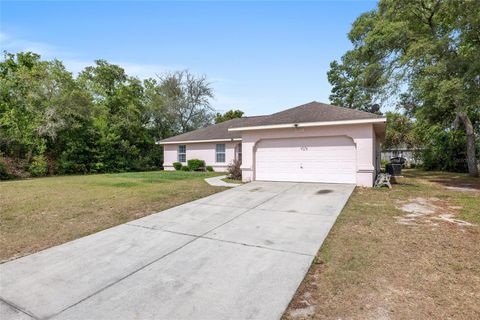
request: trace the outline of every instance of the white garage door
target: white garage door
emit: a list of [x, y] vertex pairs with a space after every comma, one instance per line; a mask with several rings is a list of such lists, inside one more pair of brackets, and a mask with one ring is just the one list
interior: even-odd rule
[[315, 138], [303, 138], [281, 139], [262, 140], [257, 145], [256, 154], [256, 180], [277, 181], [316, 182], [339, 183], [356, 183], [356, 157], [355, 146], [352, 140], [346, 137], [317, 137]]

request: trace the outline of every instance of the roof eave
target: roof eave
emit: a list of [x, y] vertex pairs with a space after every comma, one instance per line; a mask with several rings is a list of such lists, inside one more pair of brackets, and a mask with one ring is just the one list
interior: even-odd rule
[[163, 145], [177, 144], [181, 144], [204, 143], [223, 142], [228, 142], [239, 141], [243, 140], [240, 138], [229, 138], [225, 139], [215, 139], [197, 140], [193, 140], [173, 141], [159, 141], [158, 144]]
[[363, 119], [351, 120], [331, 121], [313, 122], [297, 123], [293, 123], [273, 125], [253, 126], [243, 127], [229, 128], [228, 131], [245, 131], [260, 130], [277, 129], [297, 127], [308, 127], [323, 126], [342, 125], [357, 124], [380, 123], [386, 123], [387, 119], [385, 118], [376, 118], [372, 119]]

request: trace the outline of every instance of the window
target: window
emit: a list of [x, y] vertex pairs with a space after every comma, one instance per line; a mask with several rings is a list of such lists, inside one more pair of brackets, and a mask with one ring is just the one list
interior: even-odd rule
[[219, 163], [224, 163], [225, 161], [225, 144], [216, 144], [216, 162]]
[[237, 160], [240, 162], [242, 162], [242, 144], [240, 144], [242, 143], [238, 144], [237, 149]]
[[178, 162], [185, 163], [186, 161], [186, 145], [179, 145], [178, 148]]

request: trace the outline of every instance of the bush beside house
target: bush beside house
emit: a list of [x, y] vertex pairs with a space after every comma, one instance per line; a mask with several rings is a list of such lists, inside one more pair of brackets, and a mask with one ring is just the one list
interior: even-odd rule
[[241, 180], [242, 178], [242, 172], [240, 167], [242, 162], [237, 159], [234, 159], [229, 165], [227, 169], [229, 178], [237, 180]]
[[205, 161], [203, 160], [195, 159], [191, 159], [187, 161], [189, 169], [193, 171], [205, 171]]
[[173, 162], [173, 166], [177, 171], [182, 169], [182, 163], [178, 162]]

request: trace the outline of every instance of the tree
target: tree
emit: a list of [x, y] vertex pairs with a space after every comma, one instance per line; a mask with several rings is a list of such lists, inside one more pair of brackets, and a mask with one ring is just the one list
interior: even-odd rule
[[1, 178], [10, 177], [13, 171], [18, 176], [41, 175], [47, 173], [85, 173], [133, 170], [147, 170], [161, 167], [163, 159], [162, 147], [154, 142], [174, 135], [205, 126], [212, 122], [214, 114], [209, 102], [214, 93], [204, 76], [196, 76], [185, 71], [171, 73], [157, 79], [140, 80], [127, 75], [122, 67], [98, 59], [94, 65], [86, 67], [75, 79], [59, 60], [43, 61], [38, 53], [20, 53], [15, 54], [5, 53], [0, 65], [0, 157]]
[[[341, 74], [337, 70], [347, 70], [348, 77], [332, 78], [333, 93], [348, 101], [348, 94], [353, 95], [352, 101], [369, 100], [370, 89], [384, 97], [381, 103], [391, 103], [396, 92], [403, 92], [400, 102], [410, 101], [407, 111], [420, 122], [442, 127], [446, 130], [453, 129], [454, 125], [461, 124], [466, 138], [466, 153], [469, 175], [478, 177], [475, 134], [474, 129], [476, 124], [472, 122], [472, 117], [480, 112], [480, 39], [480, 7], [476, 1], [438, 0], [381, 0], [378, 5], [377, 9], [363, 14], [355, 21], [349, 34], [349, 38], [355, 47], [345, 55], [340, 66], [335, 65], [331, 72], [336, 75]], [[379, 101], [372, 98], [371, 103]]]
[[224, 113], [223, 115], [219, 113], [216, 114], [215, 119], [215, 123], [218, 123], [216, 124], [223, 122], [233, 119], [237, 118], [241, 118], [243, 116], [244, 112], [240, 110], [233, 110], [233, 109]]
[[147, 150], [154, 145], [154, 141], [148, 133], [147, 126], [146, 110], [144, 102], [144, 88], [138, 79], [127, 76], [121, 67], [102, 60], [96, 60], [94, 66], [87, 67], [79, 76], [79, 81], [83, 86], [93, 97], [95, 108], [95, 117], [94, 122], [101, 137], [99, 142], [102, 150], [102, 162], [106, 171], [129, 170], [137, 168], [136, 162], [144, 156]]
[[406, 147], [407, 148], [411, 148], [417, 145], [414, 133], [414, 122], [408, 117], [399, 113], [393, 112], [386, 112], [387, 124], [385, 141], [383, 145], [386, 149]]
[[210, 104], [210, 99], [214, 97], [211, 85], [205, 76], [196, 76], [185, 70], [166, 74], [160, 77], [159, 89], [161, 93], [166, 108], [175, 114], [177, 127], [173, 132], [183, 133], [206, 126], [211, 124], [214, 116], [213, 109]]
[[153, 137], [157, 141], [176, 135], [178, 133], [177, 116], [175, 110], [167, 105], [166, 100], [162, 92], [162, 88], [156, 79], [148, 79], [144, 81], [145, 95], [145, 102], [147, 122], [147, 127]]
[[380, 114], [380, 104], [382, 101], [379, 79], [375, 78], [371, 75], [365, 78], [362, 73], [364, 67], [355, 64], [359, 61], [353, 56], [358, 53], [354, 51], [348, 51], [342, 58], [342, 64], [335, 61], [331, 62], [330, 69], [327, 73], [328, 79], [332, 86], [332, 90], [329, 98], [331, 103], [335, 105], [356, 109], [368, 112]]
[[29, 52], [13, 54], [5, 53], [4, 61], [0, 62], [0, 129], [2, 138], [0, 147], [2, 152], [9, 156], [20, 158], [26, 158], [28, 162], [35, 155], [42, 157], [48, 145], [56, 145], [59, 135], [74, 126], [79, 118], [88, 118], [91, 105], [89, 95], [77, 85], [71, 73], [67, 71], [61, 62], [57, 60], [49, 61], [42, 61], [39, 55]]

